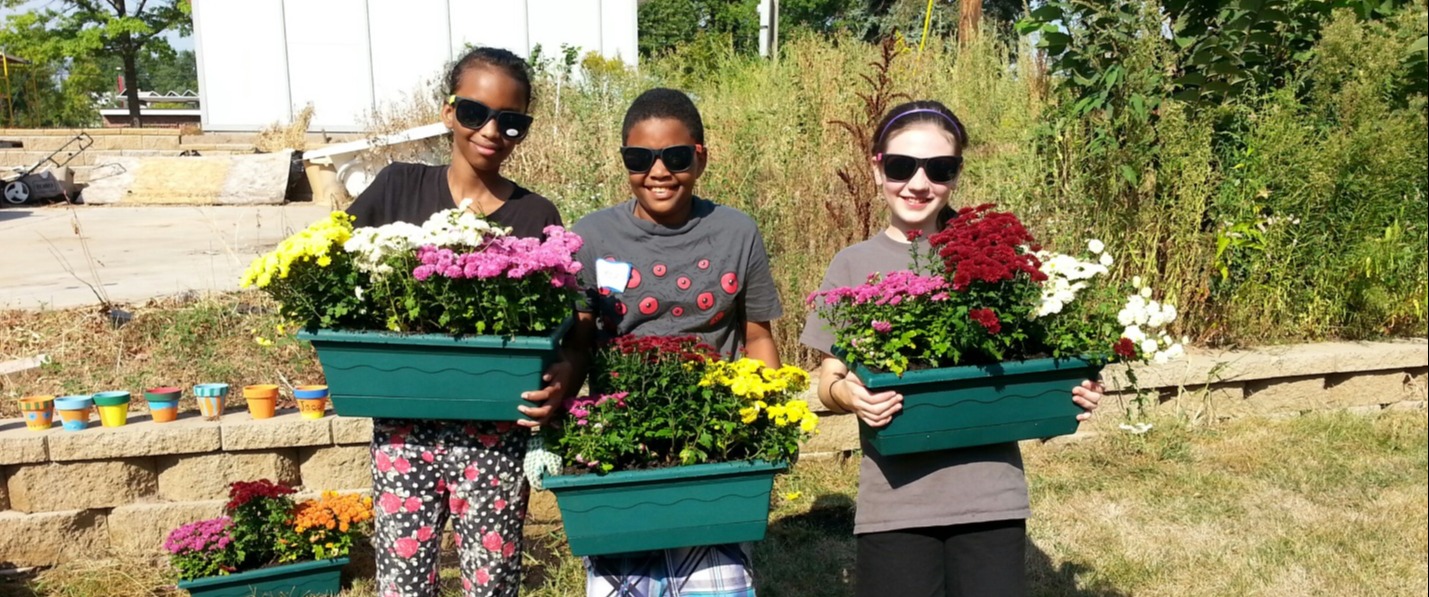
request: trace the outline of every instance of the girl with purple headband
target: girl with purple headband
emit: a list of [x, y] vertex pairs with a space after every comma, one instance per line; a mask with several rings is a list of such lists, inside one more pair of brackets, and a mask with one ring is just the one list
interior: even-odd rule
[[[854, 532], [857, 538], [856, 594], [862, 597], [892, 595], [925, 597], [980, 596], [1016, 597], [1027, 594], [1025, 566], [1026, 522], [1031, 510], [1019, 447], [1013, 443], [886, 457], [864, 441]], [[958, 118], [937, 101], [915, 101], [896, 106], [879, 123], [870, 159], [875, 179], [889, 208], [889, 225], [870, 239], [841, 250], [829, 266], [819, 291], [862, 284], [870, 274], [912, 269], [909, 242], [922, 243], [955, 215], [948, 203], [962, 169], [967, 133]], [[816, 311], [809, 312], [800, 342], [823, 353], [817, 396], [835, 413], [851, 413], [873, 428], [885, 426], [901, 411], [902, 395], [891, 391], [870, 393], [845, 363], [833, 355], [834, 333]], [[1087, 411], [1078, 417], [1086, 419], [1101, 400], [1102, 386], [1089, 380], [1073, 390], [1071, 399]]]

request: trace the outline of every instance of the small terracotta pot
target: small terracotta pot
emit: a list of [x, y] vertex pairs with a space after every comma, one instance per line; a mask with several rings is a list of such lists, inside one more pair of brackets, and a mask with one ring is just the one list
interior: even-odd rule
[[263, 419], [272, 418], [275, 414], [277, 398], [279, 389], [277, 385], [265, 384], [244, 386], [244, 396], [247, 402], [250, 414], [253, 419]]
[[67, 431], [80, 431], [87, 428], [91, 419], [94, 410], [92, 397], [83, 395], [73, 395], [56, 398], [54, 402], [56, 408], [62, 420], [62, 427]]
[[105, 427], [120, 427], [126, 425], [131, 395], [126, 391], [107, 391], [96, 393], [92, 397], [100, 415], [101, 425]]
[[224, 410], [225, 399], [229, 389], [228, 383], [205, 383], [194, 386], [193, 391], [202, 416], [210, 420], [216, 420], [221, 417]]
[[156, 423], [164, 423], [171, 422], [177, 419], [178, 411], [178, 402], [182, 394], [182, 388], [170, 386], [163, 386], [146, 390], [144, 395], [149, 407], [152, 420]]
[[54, 395], [37, 395], [20, 398], [18, 404], [26, 423], [27, 428], [34, 431], [44, 431], [49, 429], [53, 426], [54, 418]]

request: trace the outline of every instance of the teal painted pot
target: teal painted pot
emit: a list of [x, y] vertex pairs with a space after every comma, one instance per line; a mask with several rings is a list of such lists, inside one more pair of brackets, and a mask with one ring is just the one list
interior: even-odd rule
[[1075, 433], [1079, 424], [1076, 417], [1084, 411], [1072, 401], [1072, 390], [1085, 380], [1097, 378], [1103, 365], [1084, 359], [1039, 359], [1017, 362], [908, 371], [900, 377], [891, 373], [874, 373], [861, 366], [854, 367], [855, 372], [871, 392], [893, 390], [903, 394], [903, 408], [886, 427], [874, 429], [860, 421], [860, 435], [872, 448], [885, 455], [906, 454], [1047, 438]]
[[690, 465], [661, 469], [543, 477], [543, 485], [556, 496], [572, 554], [580, 556], [601, 555], [762, 540], [766, 532], [774, 475], [788, 467], [784, 464], [755, 461]]
[[229, 390], [229, 385], [225, 383], [205, 383], [194, 386], [193, 392], [202, 416], [208, 419], [218, 419], [224, 411], [225, 398]]
[[560, 342], [574, 320], [568, 319], [549, 336], [453, 336], [441, 334], [403, 334], [384, 332], [321, 330], [298, 332], [298, 338], [312, 342], [322, 365], [334, 410], [341, 416], [420, 419], [475, 420], [523, 420], [518, 406], [533, 404], [519, 397], [524, 392], [541, 389], [543, 372], [559, 358]]
[[341, 591], [340, 574], [342, 567], [349, 563], [349, 558], [340, 558], [296, 563], [233, 574], [178, 582], [177, 586], [194, 597], [302, 597], [336, 595]]
[[93, 400], [90, 396], [78, 395], [72, 395], [55, 398], [54, 405], [62, 420], [62, 427], [67, 431], [81, 431], [88, 427], [94, 408]]

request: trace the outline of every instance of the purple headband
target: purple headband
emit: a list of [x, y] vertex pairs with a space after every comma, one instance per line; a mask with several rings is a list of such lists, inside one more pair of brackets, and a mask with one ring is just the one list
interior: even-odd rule
[[909, 115], [919, 113], [932, 113], [941, 117], [952, 125], [958, 135], [965, 136], [961, 126], [953, 119], [939, 110], [924, 108], [918, 108], [901, 113], [891, 118], [880, 132], [876, 142], [881, 142], [889, 128], [897, 121], [902, 118]]

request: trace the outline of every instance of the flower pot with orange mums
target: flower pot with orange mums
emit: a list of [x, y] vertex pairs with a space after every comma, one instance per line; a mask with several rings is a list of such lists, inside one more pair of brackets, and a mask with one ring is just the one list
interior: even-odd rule
[[293, 489], [283, 484], [263, 480], [232, 483], [224, 517], [179, 526], [163, 544], [180, 576], [178, 587], [197, 597], [220, 597], [276, 594], [287, 595], [337, 595], [340, 591], [340, 572], [354, 543], [369, 532], [373, 514], [371, 499], [355, 494], [324, 493], [318, 498], [297, 502], [292, 499]]

